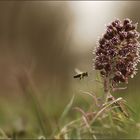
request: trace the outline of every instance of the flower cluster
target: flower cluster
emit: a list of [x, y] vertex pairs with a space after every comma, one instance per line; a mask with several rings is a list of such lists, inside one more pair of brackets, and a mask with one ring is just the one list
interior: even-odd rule
[[126, 82], [127, 84], [129, 76], [130, 77], [133, 77], [136, 73], [136, 67], [140, 57], [139, 55], [140, 45], [138, 41], [139, 35], [140, 34], [136, 31], [137, 27], [137, 24], [133, 24], [131, 20], [127, 18], [126, 20], [125, 18], [122, 22], [118, 19], [117, 19], [107, 26], [107, 29], [104, 35], [100, 38], [98, 47], [97, 47], [95, 52], [96, 54], [95, 61], [94, 65], [96, 70], [100, 70], [101, 75], [104, 77], [108, 77], [115, 83]]

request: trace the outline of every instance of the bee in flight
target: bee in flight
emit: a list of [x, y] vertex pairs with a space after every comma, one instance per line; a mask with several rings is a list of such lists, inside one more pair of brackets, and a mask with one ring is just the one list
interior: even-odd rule
[[88, 77], [88, 72], [82, 72], [78, 69], [76, 67], [75, 71], [77, 74], [73, 76], [73, 78], [77, 78], [81, 79], [85, 77]]

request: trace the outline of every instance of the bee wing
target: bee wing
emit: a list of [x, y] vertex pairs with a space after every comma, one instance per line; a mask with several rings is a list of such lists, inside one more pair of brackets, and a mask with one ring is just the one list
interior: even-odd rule
[[79, 69], [75, 68], [75, 72], [78, 74], [81, 74], [82, 73]]

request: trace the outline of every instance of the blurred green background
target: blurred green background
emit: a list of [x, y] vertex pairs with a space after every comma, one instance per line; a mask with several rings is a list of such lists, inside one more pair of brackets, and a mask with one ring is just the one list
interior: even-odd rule
[[[26, 92], [30, 89], [32, 93], [36, 98], [45, 117], [46, 128], [49, 135], [58, 125], [58, 120], [66, 105], [74, 94], [76, 95], [75, 105], [85, 107], [89, 101], [89, 97], [85, 103], [84, 96], [79, 98], [80, 94], [79, 95], [80, 90], [87, 91], [92, 91], [99, 92], [100, 88], [94, 80], [95, 78], [95, 73], [92, 69], [94, 55], [91, 53], [96, 46], [97, 39], [103, 34], [105, 28], [105, 24], [107, 24], [116, 18], [120, 18], [121, 20], [127, 17], [131, 19], [134, 22], [140, 23], [140, 1], [97, 1], [83, 2], [77, 1], [40, 1], [12, 1], [0, 1], [0, 127], [10, 135], [15, 131], [20, 129], [24, 129], [28, 130], [27, 136], [36, 137], [36, 135], [41, 134], [40, 130], [38, 126], [37, 117], [33, 110], [32, 101]], [[127, 90], [112, 94], [117, 97], [124, 97], [137, 113], [135, 118], [139, 123], [140, 115], [140, 111], [139, 92], [140, 72], [132, 79], [130, 79]], [[89, 77], [83, 80], [73, 79], [74, 71], [75, 67], [83, 71], [89, 71], [90, 73]], [[67, 118], [74, 118], [76, 112], [74, 112]], [[140, 25], [138, 25], [138, 31], [140, 31]]]

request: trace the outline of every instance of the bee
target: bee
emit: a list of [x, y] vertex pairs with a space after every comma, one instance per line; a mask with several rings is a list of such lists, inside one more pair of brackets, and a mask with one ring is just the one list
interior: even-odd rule
[[73, 78], [77, 78], [82, 79], [85, 77], [88, 77], [88, 72], [82, 72], [78, 69], [76, 67], [75, 71], [77, 74], [73, 76]]

